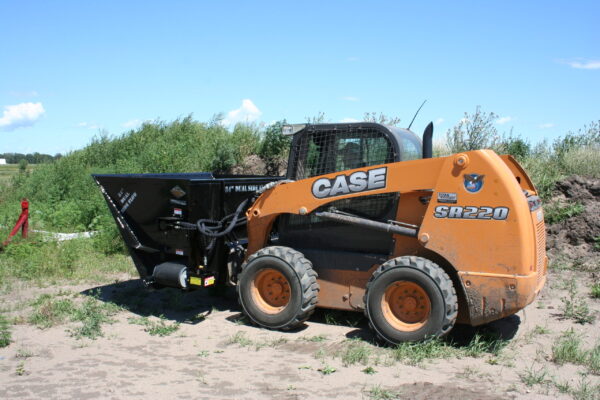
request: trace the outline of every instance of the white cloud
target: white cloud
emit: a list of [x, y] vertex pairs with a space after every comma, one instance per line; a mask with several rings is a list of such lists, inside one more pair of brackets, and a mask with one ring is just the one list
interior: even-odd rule
[[45, 111], [41, 102], [35, 103], [27, 102], [29, 103], [22, 103], [14, 105], [5, 106], [3, 114], [0, 118], [0, 129], [6, 131], [11, 131], [21, 127], [26, 127], [31, 126], [41, 118]]
[[241, 107], [237, 109], [228, 112], [226, 117], [222, 120], [222, 125], [227, 126], [234, 125], [241, 122], [252, 122], [257, 120], [262, 114], [262, 113], [254, 103], [249, 99], [243, 99]]
[[359, 120], [352, 118], [344, 118], [339, 121], [341, 123], [348, 123], [359, 122]]
[[443, 123], [446, 120], [443, 118], [438, 118], [437, 120], [436, 118], [435, 125], [439, 125]]
[[509, 116], [505, 116], [507, 117], [501, 117], [496, 120], [496, 123], [500, 125], [506, 124], [507, 123], [513, 120], [513, 118]]
[[541, 129], [547, 129], [552, 128], [556, 125], [553, 123], [542, 123], [544, 124], [540, 124], [539, 127]]
[[126, 121], [126, 122], [122, 124], [122, 127], [129, 129], [134, 129], [140, 126], [144, 121], [137, 119], [131, 119], [133, 120]]
[[360, 60], [360, 58], [359, 57], [351, 56], [352, 57], [348, 57], [347, 60], [347, 61], [351, 62], [355, 62]]
[[359, 99], [358, 97], [350, 96], [345, 96], [340, 99], [347, 101], [355, 102], [359, 101]]
[[566, 61], [565, 63], [573, 68], [578, 69], [589, 69], [591, 70], [600, 69], [600, 60], [574, 60], [572, 61]]
[[93, 130], [101, 129], [103, 127], [100, 125], [95, 123], [85, 122], [81, 122], [77, 124], [77, 127], [85, 128]]

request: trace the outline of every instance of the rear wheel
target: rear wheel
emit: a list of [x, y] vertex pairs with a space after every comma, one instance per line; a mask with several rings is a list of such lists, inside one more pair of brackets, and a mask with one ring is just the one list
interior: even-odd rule
[[290, 248], [279, 246], [273, 246], [262, 249], [251, 256], [242, 266], [237, 288], [239, 300], [244, 312], [253, 323], [267, 328], [285, 330], [294, 328], [309, 318], [316, 306], [319, 287], [316, 281], [317, 275], [312, 267], [312, 263], [299, 252]]
[[438, 265], [426, 259], [418, 257], [399, 257], [382, 264], [373, 274], [367, 285], [364, 302], [365, 306], [365, 312], [372, 328], [380, 338], [391, 344], [396, 344], [406, 341], [416, 341], [432, 337], [439, 337], [448, 333], [452, 328], [456, 319], [458, 307], [456, 293], [450, 278]]

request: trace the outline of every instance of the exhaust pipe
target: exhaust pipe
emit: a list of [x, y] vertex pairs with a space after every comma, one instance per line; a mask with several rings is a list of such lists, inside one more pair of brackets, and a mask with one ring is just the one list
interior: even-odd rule
[[423, 159], [432, 158], [432, 144], [433, 128], [433, 124], [434, 123], [430, 122], [425, 129], [423, 136], [422, 147], [422, 157]]

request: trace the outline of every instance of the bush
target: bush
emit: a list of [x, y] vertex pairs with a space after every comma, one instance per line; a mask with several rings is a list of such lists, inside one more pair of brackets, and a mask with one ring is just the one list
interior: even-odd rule
[[562, 155], [561, 163], [566, 175], [574, 175], [574, 174], [597, 178], [600, 178], [600, 145], [592, 145], [578, 148], [573, 148]]
[[516, 137], [511, 134], [507, 136], [502, 138], [497, 146], [497, 152], [504, 154], [509, 154], [516, 158], [517, 160], [522, 161], [526, 159], [531, 153], [531, 145], [525, 140], [519, 137]]
[[500, 144], [500, 138], [494, 124], [498, 116], [492, 112], [488, 113], [481, 111], [480, 105], [478, 106], [473, 114], [465, 113], [463, 119], [454, 127], [447, 131], [446, 138], [448, 147], [452, 153], [457, 153], [465, 151], [495, 148]]
[[530, 155], [521, 161], [523, 167], [533, 182], [543, 200], [547, 200], [551, 197], [556, 182], [565, 177], [565, 174], [552, 151], [545, 143], [541, 143], [534, 148]]
[[260, 147], [259, 154], [261, 158], [265, 161], [268, 175], [281, 175], [280, 165], [287, 159], [287, 157], [291, 143], [291, 137], [282, 134], [282, 128], [286, 121], [284, 120], [275, 123], [267, 127], [264, 134], [264, 138]]

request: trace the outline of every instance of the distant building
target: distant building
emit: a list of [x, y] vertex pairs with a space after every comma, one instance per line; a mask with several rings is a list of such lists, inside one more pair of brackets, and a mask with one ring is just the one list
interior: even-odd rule
[[0, 165], [6, 165], [7, 163], [6, 164], [6, 159], [0, 158]]

